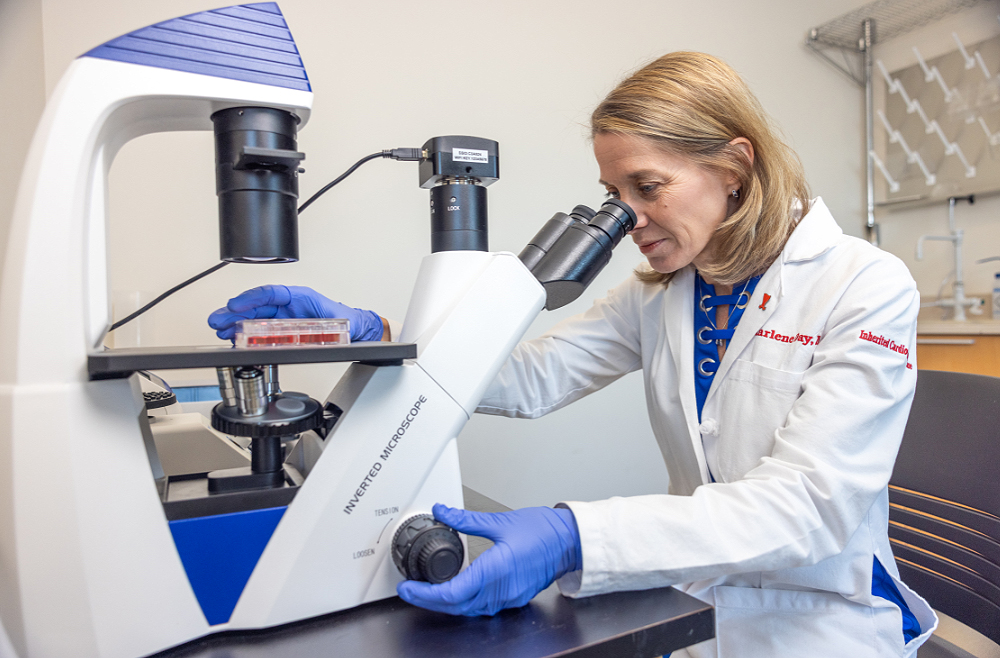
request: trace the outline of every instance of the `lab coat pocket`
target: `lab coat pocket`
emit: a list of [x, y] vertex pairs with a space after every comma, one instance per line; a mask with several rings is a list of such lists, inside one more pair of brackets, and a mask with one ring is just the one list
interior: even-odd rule
[[737, 360], [727, 374], [712, 402], [712, 410], [703, 412], [703, 418], [714, 413], [719, 420], [719, 474], [724, 482], [738, 480], [758, 465], [760, 459], [770, 454], [773, 450], [775, 430], [784, 426], [789, 412], [801, 391], [802, 372], [783, 371], [746, 360]]
[[918, 648], [931, 636], [938, 626], [938, 617], [929, 604], [919, 595], [898, 578], [889, 574], [907, 605], [919, 623], [921, 634], [906, 644], [903, 654], [904, 658], [910, 658], [916, 656]]
[[799, 658], [806, 655], [812, 658], [872, 658], [897, 654], [899, 649], [883, 646], [875, 631], [872, 609], [830, 592], [802, 591], [718, 586], [714, 588], [718, 658]]

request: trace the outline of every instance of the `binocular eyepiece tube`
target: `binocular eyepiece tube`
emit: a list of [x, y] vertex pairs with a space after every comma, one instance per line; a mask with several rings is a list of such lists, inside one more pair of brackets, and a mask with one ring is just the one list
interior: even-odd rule
[[569, 214], [558, 212], [546, 223], [519, 255], [520, 260], [531, 271], [569, 227], [577, 224], [584, 225], [594, 217], [595, 213], [592, 209], [584, 205], [577, 205]]
[[576, 206], [569, 215], [558, 213], [548, 221], [518, 256], [547, 291], [546, 308], [553, 311], [577, 299], [610, 260], [613, 250], [625, 235], [633, 229], [637, 220], [634, 211], [620, 199], [608, 199], [596, 213], [586, 206]]

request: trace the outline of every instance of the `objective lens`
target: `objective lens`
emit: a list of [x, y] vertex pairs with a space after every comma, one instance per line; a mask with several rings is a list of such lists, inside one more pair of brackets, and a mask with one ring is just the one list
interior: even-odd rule
[[267, 411], [268, 403], [264, 381], [263, 373], [257, 368], [240, 367], [235, 374], [235, 381], [240, 411], [243, 416], [257, 416], [262, 415]]

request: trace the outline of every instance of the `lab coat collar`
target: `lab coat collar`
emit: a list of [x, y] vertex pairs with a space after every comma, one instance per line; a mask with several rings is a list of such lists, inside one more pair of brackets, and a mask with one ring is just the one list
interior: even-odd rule
[[676, 371], [679, 375], [681, 405], [703, 483], [708, 483], [710, 479], [705, 453], [701, 441], [694, 384], [694, 334], [692, 329], [694, 324], [694, 297], [695, 275], [694, 268], [689, 266], [677, 272], [666, 288], [663, 309], [664, 316], [663, 323], [666, 328], [668, 345], [670, 345]]
[[799, 223], [787, 242], [781, 254], [780, 259], [783, 263], [791, 263], [811, 260], [830, 250], [843, 234], [842, 230], [836, 222], [820, 196], [811, 202], [809, 211]]
[[[797, 225], [776, 262], [771, 265], [759, 281], [730, 342], [706, 398], [707, 407], [732, 366], [756, 334], [768, 320], [781, 302], [786, 282], [785, 264], [807, 261], [818, 257], [833, 247], [844, 233], [819, 196], [811, 202], [809, 211]], [[765, 294], [769, 296], [767, 303], [763, 302]], [[693, 382], [693, 364], [691, 376]]]

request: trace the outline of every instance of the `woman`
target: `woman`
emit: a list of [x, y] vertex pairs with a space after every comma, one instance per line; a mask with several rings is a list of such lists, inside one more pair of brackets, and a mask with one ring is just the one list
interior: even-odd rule
[[[638, 220], [632, 234], [648, 263], [588, 311], [517, 347], [481, 404], [479, 412], [533, 418], [566, 405], [637, 369], [643, 369], [650, 419], [670, 474], [670, 493], [484, 515], [436, 506], [434, 515], [460, 531], [488, 536], [498, 544], [448, 584], [401, 583], [399, 595], [418, 605], [455, 614], [486, 614], [524, 603], [555, 579], [567, 596], [675, 585], [716, 607], [717, 639], [687, 649], [690, 656], [910, 656], [935, 628], [936, 618], [925, 602], [900, 583], [887, 536], [887, 485], [912, 400], [916, 374], [908, 349], [914, 344], [919, 295], [902, 262], [858, 239], [844, 236], [820, 198], [810, 201], [799, 161], [777, 136], [747, 85], [724, 62], [700, 53], [670, 53], [624, 80], [592, 113], [592, 135], [603, 186], [634, 209]], [[310, 290], [271, 287], [243, 293], [209, 320], [223, 338], [236, 317], [289, 312], [279, 302], [333, 304]], [[375, 313], [361, 312], [375, 339], [382, 322]], [[345, 313], [343, 306], [315, 312]]]

